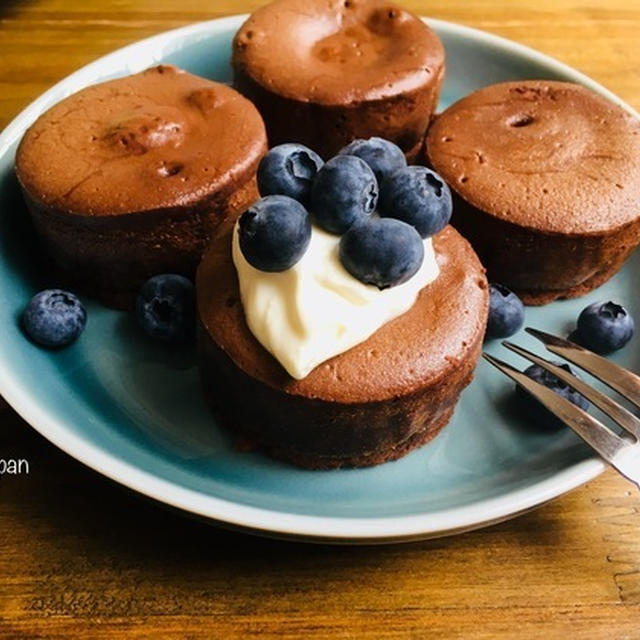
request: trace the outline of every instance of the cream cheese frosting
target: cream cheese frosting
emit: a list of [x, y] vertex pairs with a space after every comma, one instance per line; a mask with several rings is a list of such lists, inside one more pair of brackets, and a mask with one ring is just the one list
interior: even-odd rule
[[414, 303], [420, 290], [437, 278], [439, 271], [431, 239], [424, 239], [424, 260], [418, 271], [407, 281], [399, 285], [381, 290], [377, 286], [362, 283], [346, 271], [339, 258], [340, 237], [313, 226], [310, 243], [304, 255], [293, 267], [281, 272], [268, 272], [259, 270], [250, 265], [244, 257], [239, 245], [238, 222], [232, 235], [232, 256], [238, 277], [240, 294], [248, 327], [256, 338], [282, 365], [293, 378], [302, 379], [321, 363], [364, 341], [383, 325], [409, 310]]

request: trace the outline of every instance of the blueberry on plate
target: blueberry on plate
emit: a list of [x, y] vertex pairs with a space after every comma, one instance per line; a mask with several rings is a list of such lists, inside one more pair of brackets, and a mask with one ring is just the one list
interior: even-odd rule
[[379, 184], [380, 184], [385, 176], [407, 165], [406, 158], [402, 150], [397, 145], [390, 141], [379, 137], [372, 137], [368, 139], [356, 139], [339, 151], [339, 154], [353, 155], [359, 157], [368, 164], [373, 171]]
[[379, 210], [381, 216], [399, 219], [415, 227], [420, 235], [424, 238], [434, 235], [445, 227], [451, 218], [452, 210], [452, 200], [449, 188], [441, 177], [436, 173], [422, 166], [409, 166], [398, 170], [387, 176], [383, 181], [380, 187], [380, 195]]
[[489, 338], [503, 338], [511, 336], [517, 332], [522, 326], [524, 321], [524, 305], [517, 295], [502, 285], [493, 283], [489, 285], [489, 312], [485, 336]]
[[362, 221], [352, 226], [340, 240], [339, 253], [342, 264], [349, 273], [362, 282], [375, 285], [382, 289], [400, 284], [408, 280], [419, 270], [424, 258], [424, 245], [419, 235], [413, 227], [401, 221], [389, 218], [385, 219], [374, 218]]
[[257, 269], [270, 272], [284, 271], [298, 262], [307, 249], [311, 236], [311, 224], [308, 212], [302, 204], [288, 196], [274, 195], [259, 199], [242, 214], [239, 220], [239, 240], [240, 248], [247, 262]]
[[[534, 364], [525, 369], [523, 373], [535, 381], [549, 388], [585, 411], [589, 408], [589, 403], [585, 398], [554, 375], [536, 364]], [[531, 419], [541, 426], [549, 428], [556, 428], [564, 426], [562, 422], [534, 397], [521, 386], [516, 384], [516, 392]], [[556, 366], [560, 367], [580, 380], [581, 376], [567, 364], [562, 362], [553, 362]]]
[[135, 311], [138, 322], [142, 329], [152, 338], [167, 342], [185, 342], [193, 337], [195, 329], [195, 290], [191, 281], [181, 275], [173, 274], [161, 274], [152, 277], [144, 283], [137, 296]]
[[85, 327], [87, 318], [86, 310], [78, 298], [72, 293], [58, 289], [47, 289], [36, 294], [25, 307], [21, 318], [23, 327], [26, 333], [34, 342], [47, 347], [62, 347], [76, 340]]
[[354, 223], [367, 217], [373, 212], [378, 201], [378, 183], [372, 170], [361, 158], [349, 155], [337, 155], [326, 163], [318, 173], [312, 187], [311, 198], [311, 210], [319, 226], [332, 233], [341, 234], [348, 230]]
[[286, 143], [272, 148], [262, 159], [258, 167], [257, 176], [258, 189], [261, 196], [274, 195], [285, 195], [307, 204], [310, 194], [312, 183], [323, 162], [319, 155], [304, 145], [293, 143]]
[[572, 335], [572, 339], [587, 348], [601, 354], [608, 353], [622, 348], [631, 338], [634, 332], [634, 321], [624, 307], [613, 302], [596, 302], [586, 307], [581, 313], [577, 322], [577, 329]]

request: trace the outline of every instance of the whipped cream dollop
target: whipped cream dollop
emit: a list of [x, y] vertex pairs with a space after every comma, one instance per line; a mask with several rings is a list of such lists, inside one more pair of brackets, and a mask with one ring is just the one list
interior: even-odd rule
[[384, 324], [409, 310], [414, 303], [420, 290], [437, 278], [439, 271], [430, 237], [424, 240], [424, 260], [419, 270], [407, 281], [399, 285], [381, 290], [374, 285], [364, 284], [346, 271], [339, 258], [340, 237], [313, 226], [310, 243], [304, 255], [293, 267], [281, 272], [268, 272], [259, 270], [250, 265], [244, 257], [239, 245], [238, 223], [235, 224], [232, 243], [232, 257], [238, 275], [240, 294], [247, 324], [256, 338], [282, 365], [293, 378], [302, 379], [321, 363], [364, 341]]

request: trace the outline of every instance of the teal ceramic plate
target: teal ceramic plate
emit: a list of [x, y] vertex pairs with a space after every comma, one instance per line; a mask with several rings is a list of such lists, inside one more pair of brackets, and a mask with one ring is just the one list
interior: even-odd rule
[[[192, 353], [154, 345], [142, 337], [130, 316], [88, 302], [89, 323], [80, 341], [63, 351], [51, 352], [35, 347], [20, 334], [18, 315], [31, 294], [50, 284], [36, 262], [33, 239], [13, 172], [15, 147], [26, 127], [46, 108], [85, 85], [137, 71], [160, 62], [174, 63], [192, 72], [218, 80], [229, 81], [230, 39], [243, 20], [242, 15], [177, 29], [121, 49], [81, 69], [45, 93], [16, 118], [0, 137], [0, 241], [2, 245], [0, 327], [0, 392], [31, 425], [60, 448], [106, 476], [149, 497], [222, 524], [271, 535], [341, 542], [374, 542], [433, 537], [475, 528], [511, 517], [566, 492], [602, 472], [603, 465], [569, 430], [552, 433], [537, 432], [524, 424], [511, 402], [511, 385], [485, 362], [479, 364], [475, 380], [463, 394], [451, 424], [431, 443], [398, 461], [365, 470], [300, 471], [257, 454], [235, 451], [226, 435], [217, 427], [202, 400]], [[484, 33], [434, 20], [430, 22], [444, 42], [447, 56], [447, 71], [441, 107], [481, 86], [503, 80], [523, 78], [566, 79], [582, 83], [618, 102], [614, 96], [581, 74], [534, 51]], [[611, 298], [621, 301], [640, 319], [640, 304], [633, 285], [640, 266], [636, 255], [614, 279], [587, 297], [526, 311], [528, 324], [565, 335], [580, 309], [593, 300]], [[638, 350], [631, 346], [614, 358], [628, 367], [638, 364]], [[523, 333], [515, 338], [527, 348], [537, 346]], [[492, 343], [486, 348], [509, 359], [501, 346]]]

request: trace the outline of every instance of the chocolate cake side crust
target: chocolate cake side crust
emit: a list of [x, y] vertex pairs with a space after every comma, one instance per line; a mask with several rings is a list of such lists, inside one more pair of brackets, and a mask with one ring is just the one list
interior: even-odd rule
[[543, 233], [501, 220], [470, 205], [453, 190], [454, 212], [451, 222], [462, 235], [472, 241], [475, 250], [486, 269], [489, 281], [499, 282], [514, 290], [526, 305], [534, 306], [547, 304], [559, 299], [569, 299], [582, 296], [604, 283], [615, 274], [640, 241], [640, 218], [608, 233], [596, 233], [585, 235], [574, 235]]
[[232, 221], [258, 197], [255, 173], [257, 169], [257, 160], [246, 174], [244, 184], [238, 182], [230, 193], [217, 192], [188, 207], [179, 206], [115, 216], [82, 217], [51, 208], [34, 199], [25, 191], [24, 196], [38, 235], [50, 263], [51, 277], [58, 285], [92, 297], [113, 308], [132, 309], [139, 288], [150, 276], [163, 273], [177, 273], [193, 280], [202, 254], [211, 237], [220, 226]]
[[288, 142], [299, 142], [318, 152], [325, 159], [329, 159], [348, 143], [357, 138], [382, 137], [395, 143], [404, 151], [409, 163], [413, 163], [418, 157], [431, 117], [437, 105], [444, 67], [433, 82], [420, 89], [384, 99], [358, 102], [344, 106], [326, 105], [284, 97], [263, 87], [237, 67], [234, 74], [234, 86], [255, 104], [264, 119], [270, 146]]
[[327, 159], [355, 138], [383, 137], [399, 144], [411, 163], [417, 156], [432, 114], [436, 106], [444, 72], [444, 50], [435, 33], [417, 17], [402, 8], [384, 0], [276, 0], [254, 12], [234, 37], [232, 60], [235, 86], [254, 102], [265, 120], [271, 146], [286, 142], [298, 142], [307, 145]]
[[202, 384], [206, 399], [220, 418], [222, 425], [271, 455], [301, 467], [316, 469], [371, 466], [399, 458], [433, 438], [448, 422], [460, 393], [471, 381], [483, 340], [479, 335], [468, 356], [440, 380], [406, 396], [398, 396], [388, 401], [350, 404], [324, 401], [289, 395], [284, 391], [270, 387], [248, 376], [236, 367], [225, 352], [214, 344], [200, 326], [199, 351]]

